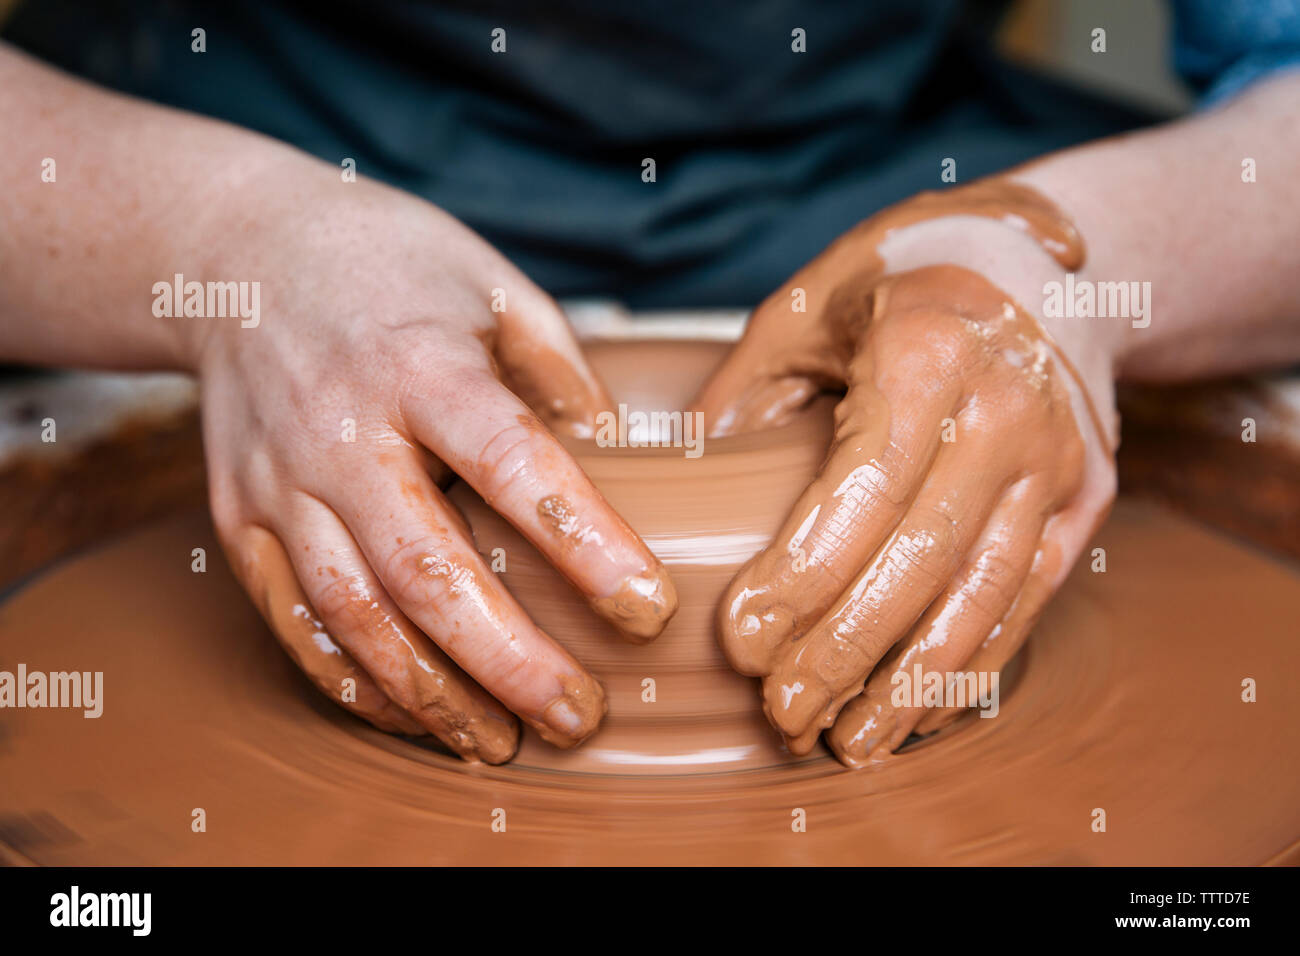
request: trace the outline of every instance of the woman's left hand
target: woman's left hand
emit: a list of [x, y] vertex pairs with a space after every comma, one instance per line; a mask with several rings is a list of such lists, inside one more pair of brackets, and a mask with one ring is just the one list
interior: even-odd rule
[[[773, 542], [740, 569], [719, 610], [720, 639], [730, 663], [741, 673], [763, 677], [763, 709], [796, 755], [809, 752], [824, 728], [835, 755], [851, 766], [886, 757], [914, 731], [934, 729], [963, 711], [959, 708], [925, 709], [894, 689], [920, 669], [944, 673], [946, 687], [960, 671], [987, 671], [995, 681], [1097, 528], [1114, 497], [1113, 325], [1045, 333], [1042, 316], [1025, 311], [1041, 303], [1044, 282], [1065, 272], [1031, 237], [989, 210], [959, 215], [909, 215], [905, 205], [858, 226], [791, 279], [755, 312], [742, 339], [700, 394], [697, 404], [715, 436], [777, 424], [821, 390], [846, 389], [836, 411], [833, 443], [818, 475], [796, 503]], [[934, 193], [911, 202], [935, 203]]]

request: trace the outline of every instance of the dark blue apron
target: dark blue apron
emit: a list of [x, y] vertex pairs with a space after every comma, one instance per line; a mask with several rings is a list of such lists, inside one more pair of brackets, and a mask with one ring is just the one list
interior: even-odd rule
[[[961, 183], [1067, 145], [1145, 123], [1152, 119], [1005, 65], [992, 56], [990, 38], [1003, 4], [947, 0], [680, 2], [477, 0], [458, 2], [235, 0], [210, 5], [158, 0], [38, 0], [23, 4], [5, 29], [6, 39], [91, 80], [157, 101], [216, 116], [290, 142], [333, 163], [355, 158], [359, 171], [427, 198], [476, 228], [552, 294], [613, 296], [639, 307], [752, 305], [844, 230], [874, 211], [919, 190], [940, 187], [941, 162], [953, 157]], [[191, 29], [206, 30], [206, 53], [191, 53]], [[656, 160], [656, 182], [642, 181], [645, 158]], [[794, 30], [804, 30], [806, 52], [792, 51]], [[495, 28], [504, 30], [505, 53], [492, 51]]]

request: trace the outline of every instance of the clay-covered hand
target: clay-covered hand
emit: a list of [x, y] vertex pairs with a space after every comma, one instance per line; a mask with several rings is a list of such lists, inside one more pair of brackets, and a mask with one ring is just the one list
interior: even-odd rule
[[845, 236], [769, 298], [753, 315], [745, 335], [697, 399], [715, 435], [776, 425], [821, 390], [842, 390], [831, 449], [816, 479], [795, 504], [773, 542], [740, 570], [719, 607], [720, 641], [731, 664], [741, 673], [762, 677], [763, 708], [794, 754], [808, 753], [824, 728], [834, 754], [851, 767], [887, 757], [913, 733], [934, 730], [963, 711], [912, 706], [918, 698], [895, 693], [918, 673], [939, 672], [947, 685], [959, 671], [1000, 673], [1104, 516], [1114, 495], [1113, 399], [1107, 337], [1065, 336], [1077, 353], [1068, 357], [1023, 306], [1041, 304], [1043, 282], [1063, 269], [1044, 249], [1074, 268], [1083, 247], [1040, 197], [997, 183], [921, 197], [879, 215]]
[[574, 657], [531, 622], [475, 547], [469, 528], [440, 490], [440, 481], [457, 474], [527, 537], [619, 631], [636, 643], [654, 639], [676, 609], [676, 594], [661, 564], [598, 492], [547, 427], [589, 434], [596, 412], [610, 405], [557, 306], [483, 240], [439, 210], [394, 190], [363, 182], [340, 186], [337, 175], [304, 168], [260, 185], [265, 202], [224, 220], [215, 234], [228, 236], [216, 274], [260, 278], [261, 324], [244, 329], [239, 321], [205, 319], [191, 346], [200, 380], [212, 510], [219, 535], [237, 574], [292, 657], [328, 696], [386, 731], [434, 734], [463, 757], [496, 763], [510, 759], [519, 744], [517, 715], [558, 747], [574, 746], [594, 731], [606, 709], [603, 688]]

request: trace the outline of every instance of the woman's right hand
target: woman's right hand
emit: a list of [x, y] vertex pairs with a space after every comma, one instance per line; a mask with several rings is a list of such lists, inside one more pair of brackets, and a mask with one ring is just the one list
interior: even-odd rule
[[470, 229], [423, 201], [369, 182], [341, 183], [335, 170], [296, 159], [257, 184], [258, 199], [206, 226], [219, 241], [199, 280], [260, 281], [260, 317], [256, 324], [229, 318], [176, 318], [201, 381], [203, 426], [215, 526], [237, 575], [290, 655], [326, 695], [386, 731], [433, 734], [465, 758], [497, 763], [510, 759], [518, 745], [517, 715], [557, 747], [574, 746], [595, 731], [606, 708], [603, 687], [567, 651], [535, 626], [477, 552], [469, 528], [438, 486], [455, 472], [545, 554], [601, 615], [635, 643], [654, 639], [677, 608], [676, 593], [662, 565], [602, 497], [546, 426], [586, 433], [609, 401], [555, 303]]

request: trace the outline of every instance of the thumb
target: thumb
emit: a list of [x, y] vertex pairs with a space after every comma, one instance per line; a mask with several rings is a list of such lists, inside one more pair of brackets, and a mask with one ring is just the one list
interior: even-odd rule
[[694, 410], [702, 412], [710, 438], [779, 426], [827, 385], [843, 378], [830, 365], [834, 351], [818, 305], [794, 295], [804, 290], [794, 284], [798, 278], [771, 296], [752, 314], [742, 336], [701, 389], [692, 404]]
[[588, 438], [593, 434], [597, 413], [612, 406], [605, 387], [588, 363], [565, 315], [552, 298], [526, 281], [517, 285], [508, 307], [500, 316], [493, 354], [503, 381], [555, 431]]

